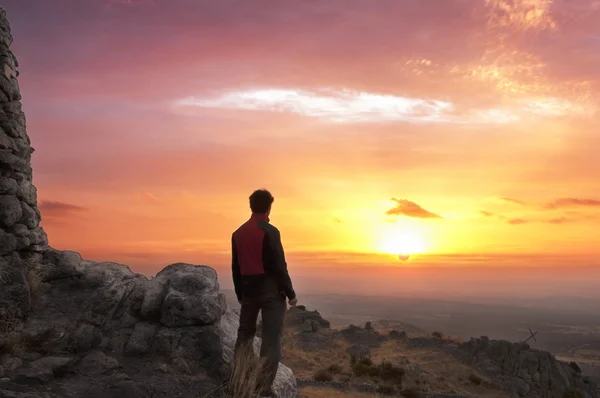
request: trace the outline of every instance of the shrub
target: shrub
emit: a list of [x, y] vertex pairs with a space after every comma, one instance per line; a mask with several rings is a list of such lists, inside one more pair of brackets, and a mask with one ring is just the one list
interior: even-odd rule
[[436, 331], [432, 333], [432, 336], [435, 338], [439, 339], [443, 339], [444, 337], [443, 333], [439, 332], [440, 331]]
[[340, 374], [343, 370], [341, 366], [337, 364], [332, 364], [334, 365], [329, 366], [327, 370], [333, 375]]
[[393, 365], [387, 362], [382, 362], [378, 367], [378, 377], [385, 381], [389, 381], [398, 386], [402, 386], [402, 380], [405, 374], [405, 370], [402, 368]]
[[478, 375], [473, 373], [469, 375], [469, 381], [476, 385], [481, 385], [483, 381], [483, 379]]
[[370, 358], [361, 358], [359, 361], [352, 365], [352, 372], [358, 377], [362, 377], [367, 376], [379, 379], [389, 384], [401, 387], [405, 372], [404, 368], [398, 367], [387, 361], [375, 366]]
[[313, 375], [313, 379], [318, 382], [329, 382], [333, 380], [333, 376], [331, 372], [327, 369], [322, 369], [318, 371]]

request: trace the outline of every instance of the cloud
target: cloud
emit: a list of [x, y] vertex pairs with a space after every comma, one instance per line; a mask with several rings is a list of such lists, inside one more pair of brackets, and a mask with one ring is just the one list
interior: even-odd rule
[[320, 92], [312, 92], [303, 90], [272, 88], [255, 90], [227, 92], [219, 96], [211, 98], [200, 98], [190, 97], [175, 102], [175, 107], [191, 107], [237, 109], [296, 113], [303, 116], [326, 119], [339, 123], [353, 122], [394, 121], [433, 122], [446, 118], [453, 105], [448, 102], [348, 90], [335, 91], [331, 90], [324, 90]]
[[516, 218], [512, 219], [508, 219], [507, 222], [508, 224], [515, 225], [520, 225], [525, 224], [530, 222], [529, 220], [521, 218]]
[[520, 200], [508, 197], [500, 197], [500, 199], [506, 202], [513, 203], [513, 204], [517, 204], [525, 206], [528, 204]]
[[563, 216], [563, 217], [554, 218], [546, 220], [545, 221], [546, 223], [553, 224], [564, 224], [575, 220]]
[[415, 218], [430, 219], [442, 219], [443, 217], [435, 213], [429, 211], [425, 209], [416, 203], [405, 199], [400, 199], [392, 198], [391, 200], [398, 204], [394, 208], [387, 210], [385, 214], [390, 215], [399, 216], [403, 216]]
[[38, 206], [40, 211], [46, 213], [43, 215], [64, 215], [69, 213], [85, 211], [87, 208], [76, 205], [63, 202], [56, 201], [52, 201], [42, 200]]
[[547, 209], [555, 209], [571, 207], [600, 207], [600, 200], [594, 199], [570, 198], [559, 198], [543, 206]]
[[495, 213], [483, 210], [479, 210], [479, 213], [486, 217], [494, 217], [495, 215]]
[[173, 101], [174, 110], [195, 108], [239, 109], [253, 111], [288, 112], [307, 117], [328, 120], [335, 123], [386, 122], [402, 122], [473, 124], [503, 124], [520, 121], [529, 118], [589, 114], [585, 107], [560, 98], [523, 98], [512, 107], [484, 108], [470, 108], [459, 111], [454, 103], [446, 101], [344, 89], [340, 90], [324, 89], [317, 91], [281, 88], [265, 88], [240, 91], [226, 91], [216, 96], [200, 97], [193, 96]]

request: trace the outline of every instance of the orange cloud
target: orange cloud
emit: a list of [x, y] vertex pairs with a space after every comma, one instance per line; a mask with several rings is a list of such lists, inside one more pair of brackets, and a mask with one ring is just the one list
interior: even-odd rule
[[429, 219], [442, 219], [443, 217], [435, 213], [429, 211], [425, 209], [416, 203], [405, 199], [399, 199], [393, 198], [390, 200], [395, 201], [397, 205], [393, 208], [386, 211], [386, 215], [406, 216], [407, 217]]
[[593, 199], [571, 198], [559, 198], [554, 201], [547, 204], [544, 208], [551, 209], [555, 209], [571, 207], [600, 207], [600, 200]]

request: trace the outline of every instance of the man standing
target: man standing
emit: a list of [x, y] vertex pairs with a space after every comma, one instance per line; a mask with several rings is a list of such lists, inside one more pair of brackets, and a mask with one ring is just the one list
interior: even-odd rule
[[286, 296], [291, 306], [296, 306], [297, 300], [287, 268], [279, 230], [269, 223], [269, 216], [274, 199], [268, 190], [256, 190], [249, 198], [252, 214], [249, 220], [239, 227], [232, 235], [232, 272], [236, 296], [241, 305], [240, 322], [235, 350], [235, 366], [244, 366], [244, 356], [251, 352], [259, 311], [262, 317], [262, 344], [259, 357], [263, 361], [258, 388], [261, 397], [276, 397], [272, 390], [272, 385], [276, 375], [281, 355], [281, 338], [286, 308]]

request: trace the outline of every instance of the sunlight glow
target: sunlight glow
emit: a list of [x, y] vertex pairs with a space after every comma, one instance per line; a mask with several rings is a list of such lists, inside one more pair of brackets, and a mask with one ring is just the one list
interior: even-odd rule
[[412, 233], [398, 231], [390, 234], [381, 241], [379, 249], [381, 252], [394, 255], [398, 255], [401, 260], [406, 260], [413, 255], [423, 253], [427, 251], [427, 246], [423, 238], [414, 233]]

